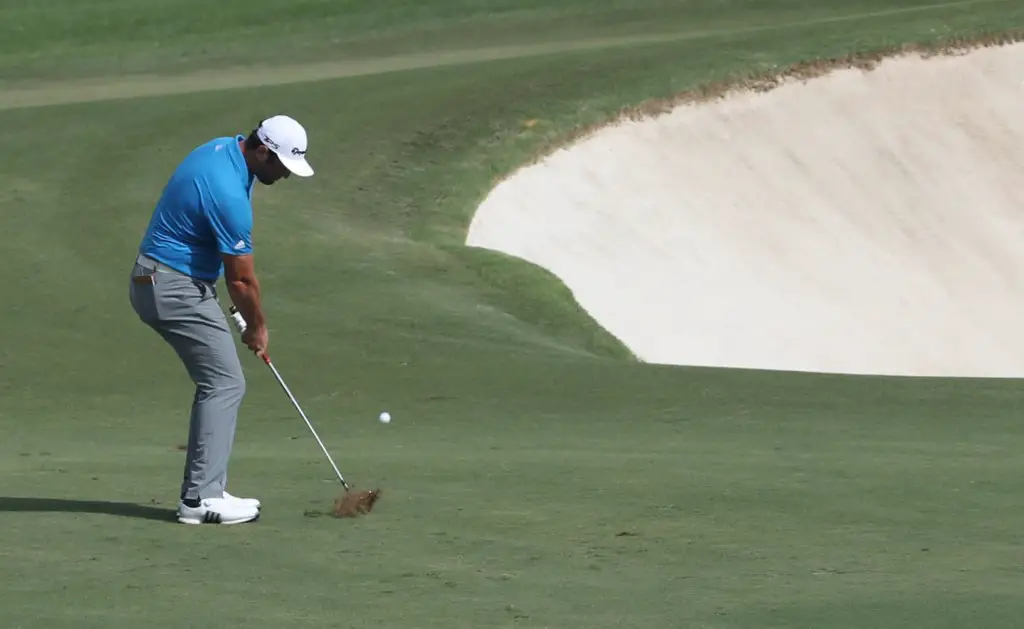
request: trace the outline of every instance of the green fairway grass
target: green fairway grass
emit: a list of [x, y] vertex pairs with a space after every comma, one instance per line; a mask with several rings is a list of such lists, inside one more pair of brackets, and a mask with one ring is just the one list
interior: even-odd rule
[[[217, 3], [48, 0], [39, 4], [0, 2], [0, 119], [6, 152], [0, 164], [0, 280], [6, 288], [0, 325], [0, 627], [15, 629], [174, 627], [700, 627], [709, 628], [1016, 627], [1023, 610], [1020, 382], [1008, 381], [867, 378], [642, 365], [577, 307], [568, 290], [546, 272], [503, 256], [462, 247], [467, 221], [494, 181], [573, 133], [637, 102], [811, 58], [1024, 26], [1024, 6], [1011, 2], [678, 2], [344, 2], [267, 0]], [[193, 387], [171, 349], [134, 317], [126, 281], [140, 238], [166, 178], [189, 149], [216, 135], [248, 132], [262, 117], [283, 110], [308, 127], [315, 175], [254, 190], [256, 260], [269, 322], [271, 356], [351, 483], [385, 490], [371, 517], [343, 521], [325, 515], [342, 489], [304, 424], [267, 369], [239, 345], [248, 381], [230, 473], [230, 492], [263, 500], [262, 520], [240, 527], [185, 527], [173, 522]]]
[[882, 0], [861, 0], [848, 4], [834, 2], [726, 0], [702, 3], [674, 0], [564, 0], [379, 0], [373, 3], [348, 0], [223, 0], [213, 3], [202, 0], [160, 0], [145, 3], [138, 0], [40, 0], [34, 3], [3, 2], [0, 36], [0, 81], [34, 81], [47, 78], [76, 78], [128, 72], [180, 72], [224, 65], [261, 64], [430, 52], [440, 50], [478, 51], [482, 47], [578, 41], [627, 36], [643, 38], [659, 35], [680, 39], [723, 30], [778, 28], [781, 24], [855, 19], [859, 16], [917, 18], [926, 13], [943, 19], [953, 12], [980, 12], [985, 20], [1014, 3], [1008, 0], [902, 0], [896, 4]]

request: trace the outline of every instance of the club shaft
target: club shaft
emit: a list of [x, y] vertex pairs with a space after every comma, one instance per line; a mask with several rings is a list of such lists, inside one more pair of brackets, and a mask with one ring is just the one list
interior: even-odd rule
[[339, 479], [345, 488], [350, 489], [348, 485], [311, 423], [272, 362], [267, 358], [265, 361], [272, 371], [278, 382], [302, 417], [311, 432], [330, 463]]

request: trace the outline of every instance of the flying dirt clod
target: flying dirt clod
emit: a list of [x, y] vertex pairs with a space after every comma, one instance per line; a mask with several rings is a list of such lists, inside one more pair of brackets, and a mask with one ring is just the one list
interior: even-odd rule
[[346, 491], [344, 495], [336, 500], [334, 506], [333, 515], [340, 518], [347, 517], [357, 517], [364, 514], [370, 514], [381, 494], [381, 489], [374, 489], [372, 490]]

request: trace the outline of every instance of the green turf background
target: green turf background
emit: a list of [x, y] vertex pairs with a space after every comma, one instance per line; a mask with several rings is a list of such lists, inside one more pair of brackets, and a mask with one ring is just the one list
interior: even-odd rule
[[[6, 151], [0, 163], [0, 279], [5, 287], [0, 331], [0, 625], [14, 629], [228, 626], [267, 627], [1014, 627], [1021, 616], [1022, 531], [1019, 382], [860, 378], [663, 367], [639, 364], [577, 309], [567, 290], [545, 272], [497, 255], [461, 248], [466, 223], [494, 180], [583, 125], [597, 122], [630, 104], [754, 70], [905, 42], [1024, 26], [1019, 3], [831, 2], [392, 2], [47, 0], [38, 4], [0, 2], [0, 122]], [[231, 470], [233, 494], [259, 496], [267, 507], [260, 523], [245, 527], [182, 527], [168, 520], [177, 493], [191, 386], [173, 353], [135, 319], [127, 300], [127, 272], [159, 189], [183, 153], [212, 135], [248, 131], [261, 116], [289, 111], [310, 128], [316, 177], [256, 189], [257, 258], [270, 324], [271, 355], [352, 482], [386, 489], [373, 517], [347, 522], [320, 516], [340, 490], [315, 443], [269, 373], [250, 355], [245, 361], [249, 385]], [[282, 64], [357, 64], [356, 76], [308, 82], [289, 72], [278, 85], [259, 87], [259, 77]], [[135, 84], [127, 72], [177, 77], [159, 97], [106, 100], [98, 89], [76, 105], [84, 79], [124, 97]], [[387, 61], [411, 56], [423, 67], [385, 72]], [[14, 92], [27, 89], [45, 106], [26, 106]], [[491, 46], [512, 46], [496, 60], [486, 61]], [[389, 427], [374, 421], [384, 408], [395, 416]], [[214, 89], [239, 75], [245, 87]]]

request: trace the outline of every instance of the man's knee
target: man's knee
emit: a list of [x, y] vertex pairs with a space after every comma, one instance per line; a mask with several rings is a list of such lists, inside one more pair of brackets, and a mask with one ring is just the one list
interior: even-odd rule
[[235, 349], [233, 339], [226, 327], [222, 329], [204, 326], [195, 328], [187, 334], [177, 335], [174, 341], [179, 353], [199, 391], [200, 395], [204, 397], [215, 396], [241, 399], [246, 391], [246, 382], [239, 357]]
[[240, 400], [246, 394], [247, 383], [243, 373], [239, 371], [234, 380], [234, 391]]
[[247, 385], [246, 380], [241, 370], [239, 370], [235, 373], [233, 373], [229, 376], [221, 381], [221, 385], [222, 389], [241, 398], [245, 394]]
[[197, 384], [201, 394], [205, 397], [221, 397], [233, 401], [242, 399], [246, 392], [247, 383], [242, 371], [239, 369], [218, 371], [210, 377], [200, 380]]

